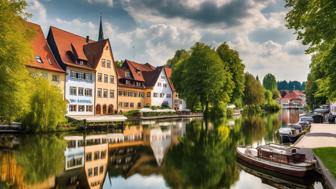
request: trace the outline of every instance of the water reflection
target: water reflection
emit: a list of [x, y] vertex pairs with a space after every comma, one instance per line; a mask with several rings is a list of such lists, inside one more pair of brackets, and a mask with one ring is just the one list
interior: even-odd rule
[[[129, 123], [122, 129], [106, 133], [76, 133], [56, 135], [26, 136], [10, 135], [0, 136], [1, 141], [6, 141], [0, 148], [0, 188], [245, 188], [246, 184], [263, 188], [272, 187], [287, 186], [282, 182], [276, 184], [276, 180], [268, 179], [268, 183], [260, 175], [240, 167], [236, 162], [235, 147], [241, 144], [257, 145], [262, 143], [279, 142], [275, 132], [281, 125], [282, 120], [280, 115], [269, 115], [267, 116], [254, 116], [230, 120], [219, 120], [206, 122], [202, 119], [158, 122]], [[313, 181], [303, 185], [312, 188], [317, 184]], [[319, 182], [318, 187], [322, 187]]]

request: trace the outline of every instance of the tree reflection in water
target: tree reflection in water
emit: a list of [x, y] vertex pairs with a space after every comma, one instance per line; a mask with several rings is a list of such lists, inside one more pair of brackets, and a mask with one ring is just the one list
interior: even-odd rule
[[[209, 123], [202, 120], [195, 120], [186, 126], [187, 129], [186, 136], [181, 139], [180, 143], [169, 150], [166, 156], [164, 176], [168, 185], [173, 188], [205, 188], [228, 187], [236, 181], [239, 177], [239, 172], [235, 163], [235, 155], [236, 139], [235, 132], [231, 132], [229, 127], [222, 121], [211, 124], [211, 128]], [[170, 173], [176, 174], [172, 177]]]

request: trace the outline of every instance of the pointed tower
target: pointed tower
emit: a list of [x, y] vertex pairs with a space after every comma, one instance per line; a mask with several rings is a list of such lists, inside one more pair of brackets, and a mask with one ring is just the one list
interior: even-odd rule
[[99, 32], [98, 41], [104, 40], [103, 30], [102, 23], [102, 16], [100, 16], [100, 21]]

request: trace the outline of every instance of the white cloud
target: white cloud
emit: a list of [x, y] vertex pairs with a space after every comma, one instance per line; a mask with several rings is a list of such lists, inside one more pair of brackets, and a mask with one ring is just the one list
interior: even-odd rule
[[93, 4], [101, 4], [106, 5], [112, 7], [113, 5], [113, 0], [87, 0], [88, 3]]
[[27, 6], [26, 10], [27, 12], [32, 14], [33, 15], [31, 19], [31, 20], [35, 20], [37, 21], [41, 24], [46, 24], [47, 22], [47, 18], [46, 9], [43, 5], [39, 0], [28, 0], [27, 2]]

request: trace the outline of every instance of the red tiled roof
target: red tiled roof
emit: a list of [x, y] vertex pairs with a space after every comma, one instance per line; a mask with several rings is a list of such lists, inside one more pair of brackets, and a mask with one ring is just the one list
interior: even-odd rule
[[172, 90], [175, 91], [175, 89], [171, 80], [172, 70], [172, 69], [168, 67], [164, 67], [165, 72], [167, 76], [169, 84]]
[[[34, 57], [33, 61], [26, 64], [26, 66], [33, 67], [33, 68], [42, 69], [59, 72], [64, 72], [64, 70], [60, 67], [52, 53], [50, 48], [45, 38], [41, 28], [40, 25], [34, 23], [28, 22], [27, 22], [29, 27], [30, 27], [35, 30], [35, 35], [31, 43], [34, 55]], [[36, 57], [40, 57], [42, 61], [42, 63], [37, 62]]]
[[76, 64], [69, 54], [67, 53], [72, 53], [78, 57], [78, 59], [84, 60], [87, 61], [88, 59], [84, 51], [84, 46], [88, 45], [89, 43], [93, 43], [97, 41], [91, 40], [89, 39], [88, 43], [86, 42], [86, 38], [69, 32], [63, 30], [52, 26], [50, 28], [50, 34], [52, 35], [57, 47], [58, 51], [58, 52], [63, 63], [69, 66], [72, 66], [87, 69], [92, 69], [92, 65], [82, 65]]
[[300, 99], [302, 95], [304, 95], [302, 92], [298, 91], [291, 91], [287, 92], [285, 96], [282, 98], [287, 99]]
[[102, 55], [105, 46], [108, 42], [108, 39], [106, 39], [101, 41], [89, 43], [83, 46], [83, 50], [89, 62], [93, 68], [96, 68]]
[[117, 74], [119, 79], [122, 78], [126, 77], [125, 76], [125, 73], [123, 69], [121, 68], [117, 68], [116, 71], [117, 69]]
[[132, 75], [134, 80], [140, 81], [144, 82], [145, 80], [143, 74], [143, 72], [150, 72], [155, 70], [155, 67], [147, 63], [145, 64], [140, 64], [133, 61], [127, 60], [125, 60], [124, 64], [127, 66]]

